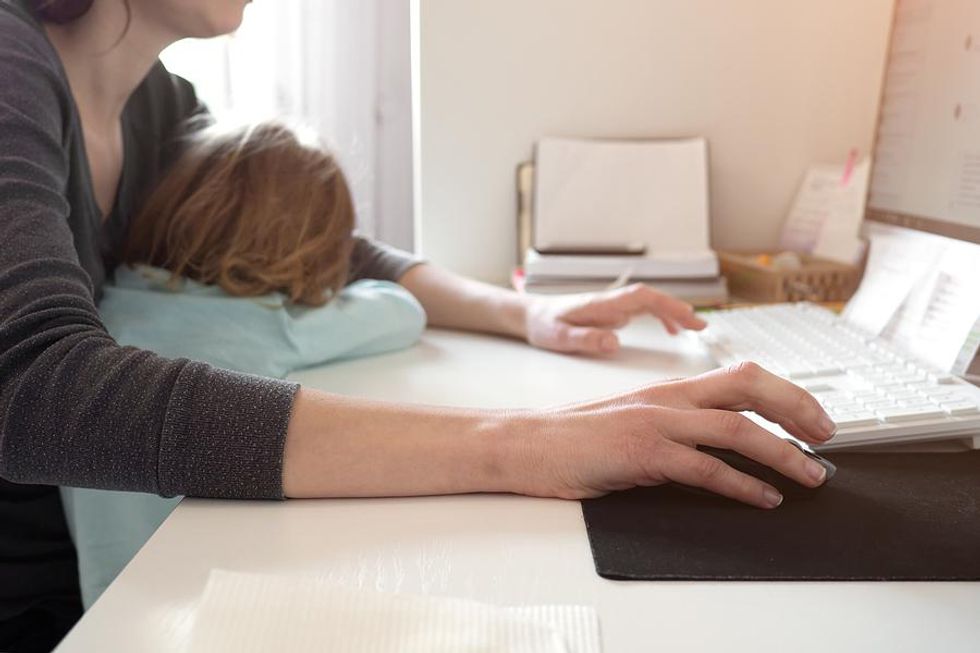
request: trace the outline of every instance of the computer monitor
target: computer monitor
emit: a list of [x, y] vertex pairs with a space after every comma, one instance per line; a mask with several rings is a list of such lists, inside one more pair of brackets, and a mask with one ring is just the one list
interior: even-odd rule
[[874, 169], [868, 196], [867, 219], [887, 223], [980, 244], [980, 0], [897, 0], [886, 68], [874, 152]]

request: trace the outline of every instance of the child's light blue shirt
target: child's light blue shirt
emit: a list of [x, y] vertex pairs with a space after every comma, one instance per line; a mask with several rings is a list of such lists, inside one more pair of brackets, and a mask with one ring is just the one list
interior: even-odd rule
[[232, 297], [218, 287], [180, 278], [176, 285], [169, 283], [170, 272], [141, 265], [135, 268], [121, 267], [116, 271], [114, 284], [106, 286], [99, 310], [107, 330], [121, 344], [147, 349], [167, 357], [195, 359], [238, 372], [281, 378], [294, 370], [334, 360], [370, 355], [404, 348], [416, 342], [425, 324], [425, 312], [412, 295], [394, 282], [363, 280], [349, 285], [325, 307], [291, 305], [283, 294], [274, 293], [252, 298]]
[[[349, 285], [325, 307], [292, 306], [279, 292], [253, 298], [232, 297], [219, 288], [184, 279], [171, 284], [169, 272], [152, 267], [117, 268], [113, 285], [107, 285], [99, 309], [104, 325], [119, 344], [143, 348], [171, 358], [189, 358], [240, 372], [281, 378], [298, 369], [335, 360], [364, 356], [402, 349], [416, 342], [425, 326], [426, 314], [412, 295], [394, 282], [363, 280]], [[62, 487], [62, 499], [77, 550], [83, 603], [88, 608], [135, 554], [180, 500], [143, 494]]]

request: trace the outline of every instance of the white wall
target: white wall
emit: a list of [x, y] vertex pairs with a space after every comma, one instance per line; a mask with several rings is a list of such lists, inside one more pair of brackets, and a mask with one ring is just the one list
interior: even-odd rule
[[515, 259], [514, 167], [531, 156], [533, 141], [542, 136], [644, 137], [706, 135], [711, 145], [711, 209], [714, 246], [731, 248], [772, 245], [804, 169], [810, 162], [842, 160], [851, 146], [870, 149], [893, 0], [418, 0], [416, 49], [420, 114], [417, 118], [418, 209], [415, 245], [431, 260], [472, 276], [504, 282]]

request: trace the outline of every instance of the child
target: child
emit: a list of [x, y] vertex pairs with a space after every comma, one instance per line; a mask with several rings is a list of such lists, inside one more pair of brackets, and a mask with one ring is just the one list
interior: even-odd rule
[[[114, 282], [106, 287], [99, 309], [107, 330], [120, 343], [150, 350], [165, 356], [192, 358], [237, 371], [281, 378], [301, 367], [404, 348], [417, 341], [426, 318], [418, 302], [396, 283], [362, 280], [346, 286], [355, 221], [352, 200], [342, 172], [326, 151], [301, 143], [292, 130], [273, 122], [228, 132], [199, 131], [134, 220]], [[62, 496], [78, 555], [83, 601], [88, 608], [179, 501], [141, 494], [62, 487]]]

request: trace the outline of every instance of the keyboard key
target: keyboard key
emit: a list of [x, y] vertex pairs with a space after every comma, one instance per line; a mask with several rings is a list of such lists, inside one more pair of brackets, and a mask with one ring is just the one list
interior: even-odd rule
[[916, 381], [906, 384], [909, 388], [925, 392], [929, 390], [936, 390], [937, 386], [931, 381]]
[[957, 393], [947, 391], [942, 393], [934, 392], [927, 392], [923, 393], [929, 400], [935, 403], [952, 403], [958, 401], [963, 400], [963, 397]]
[[895, 375], [895, 379], [904, 383], [912, 383], [922, 381], [927, 379], [925, 373], [903, 373]]
[[799, 366], [787, 368], [787, 373], [786, 378], [793, 380], [812, 378], [818, 375], [813, 370]]
[[834, 418], [834, 420], [838, 427], [842, 429], [847, 428], [852, 428], [862, 426], [869, 426], [878, 425], [879, 421], [876, 415], [870, 412], [865, 412], [861, 413], [856, 413], [848, 415], [844, 415]]
[[817, 365], [813, 371], [815, 376], [834, 376], [845, 373], [839, 366], [831, 364], [825, 364], [823, 365]]
[[972, 401], [965, 400], [948, 403], [941, 403], [940, 407], [947, 413], [955, 416], [972, 415], [980, 413], [980, 407]]
[[858, 400], [865, 400], [872, 401], [883, 397], [883, 395], [876, 390], [872, 389], [867, 390], [863, 390], [859, 391], [853, 393], [854, 398]]
[[864, 412], [868, 410], [863, 404], [857, 403], [840, 403], [827, 406], [828, 410], [836, 413], [849, 414]]
[[929, 419], [946, 416], [946, 412], [937, 406], [929, 406], [927, 407], [910, 407], [888, 408], [876, 409], [876, 414], [881, 420], [887, 423], [891, 423], [924, 419]]
[[813, 394], [820, 393], [825, 393], [832, 392], [836, 390], [836, 388], [825, 383], [817, 382], [818, 383], [803, 384], [802, 387], [809, 392]]
[[940, 406], [930, 401], [903, 401], [899, 402], [899, 406], [910, 410], [927, 409], [936, 409]]
[[884, 381], [876, 384], [879, 389], [882, 389], [887, 391], [903, 389], [906, 387], [904, 382], [892, 379], [893, 380]]
[[889, 408], [898, 407], [898, 404], [894, 401], [890, 399], [884, 398], [886, 399], [880, 399], [868, 401], [864, 401], [864, 406], [867, 408], [876, 410], [880, 408]]
[[888, 364], [876, 366], [875, 370], [878, 372], [888, 376], [892, 376], [898, 374], [903, 374], [907, 371], [903, 363], [897, 363], [895, 364]]
[[925, 396], [914, 390], [908, 389], [904, 389], [898, 390], [889, 393], [889, 398], [900, 400], [905, 400], [922, 398]]

